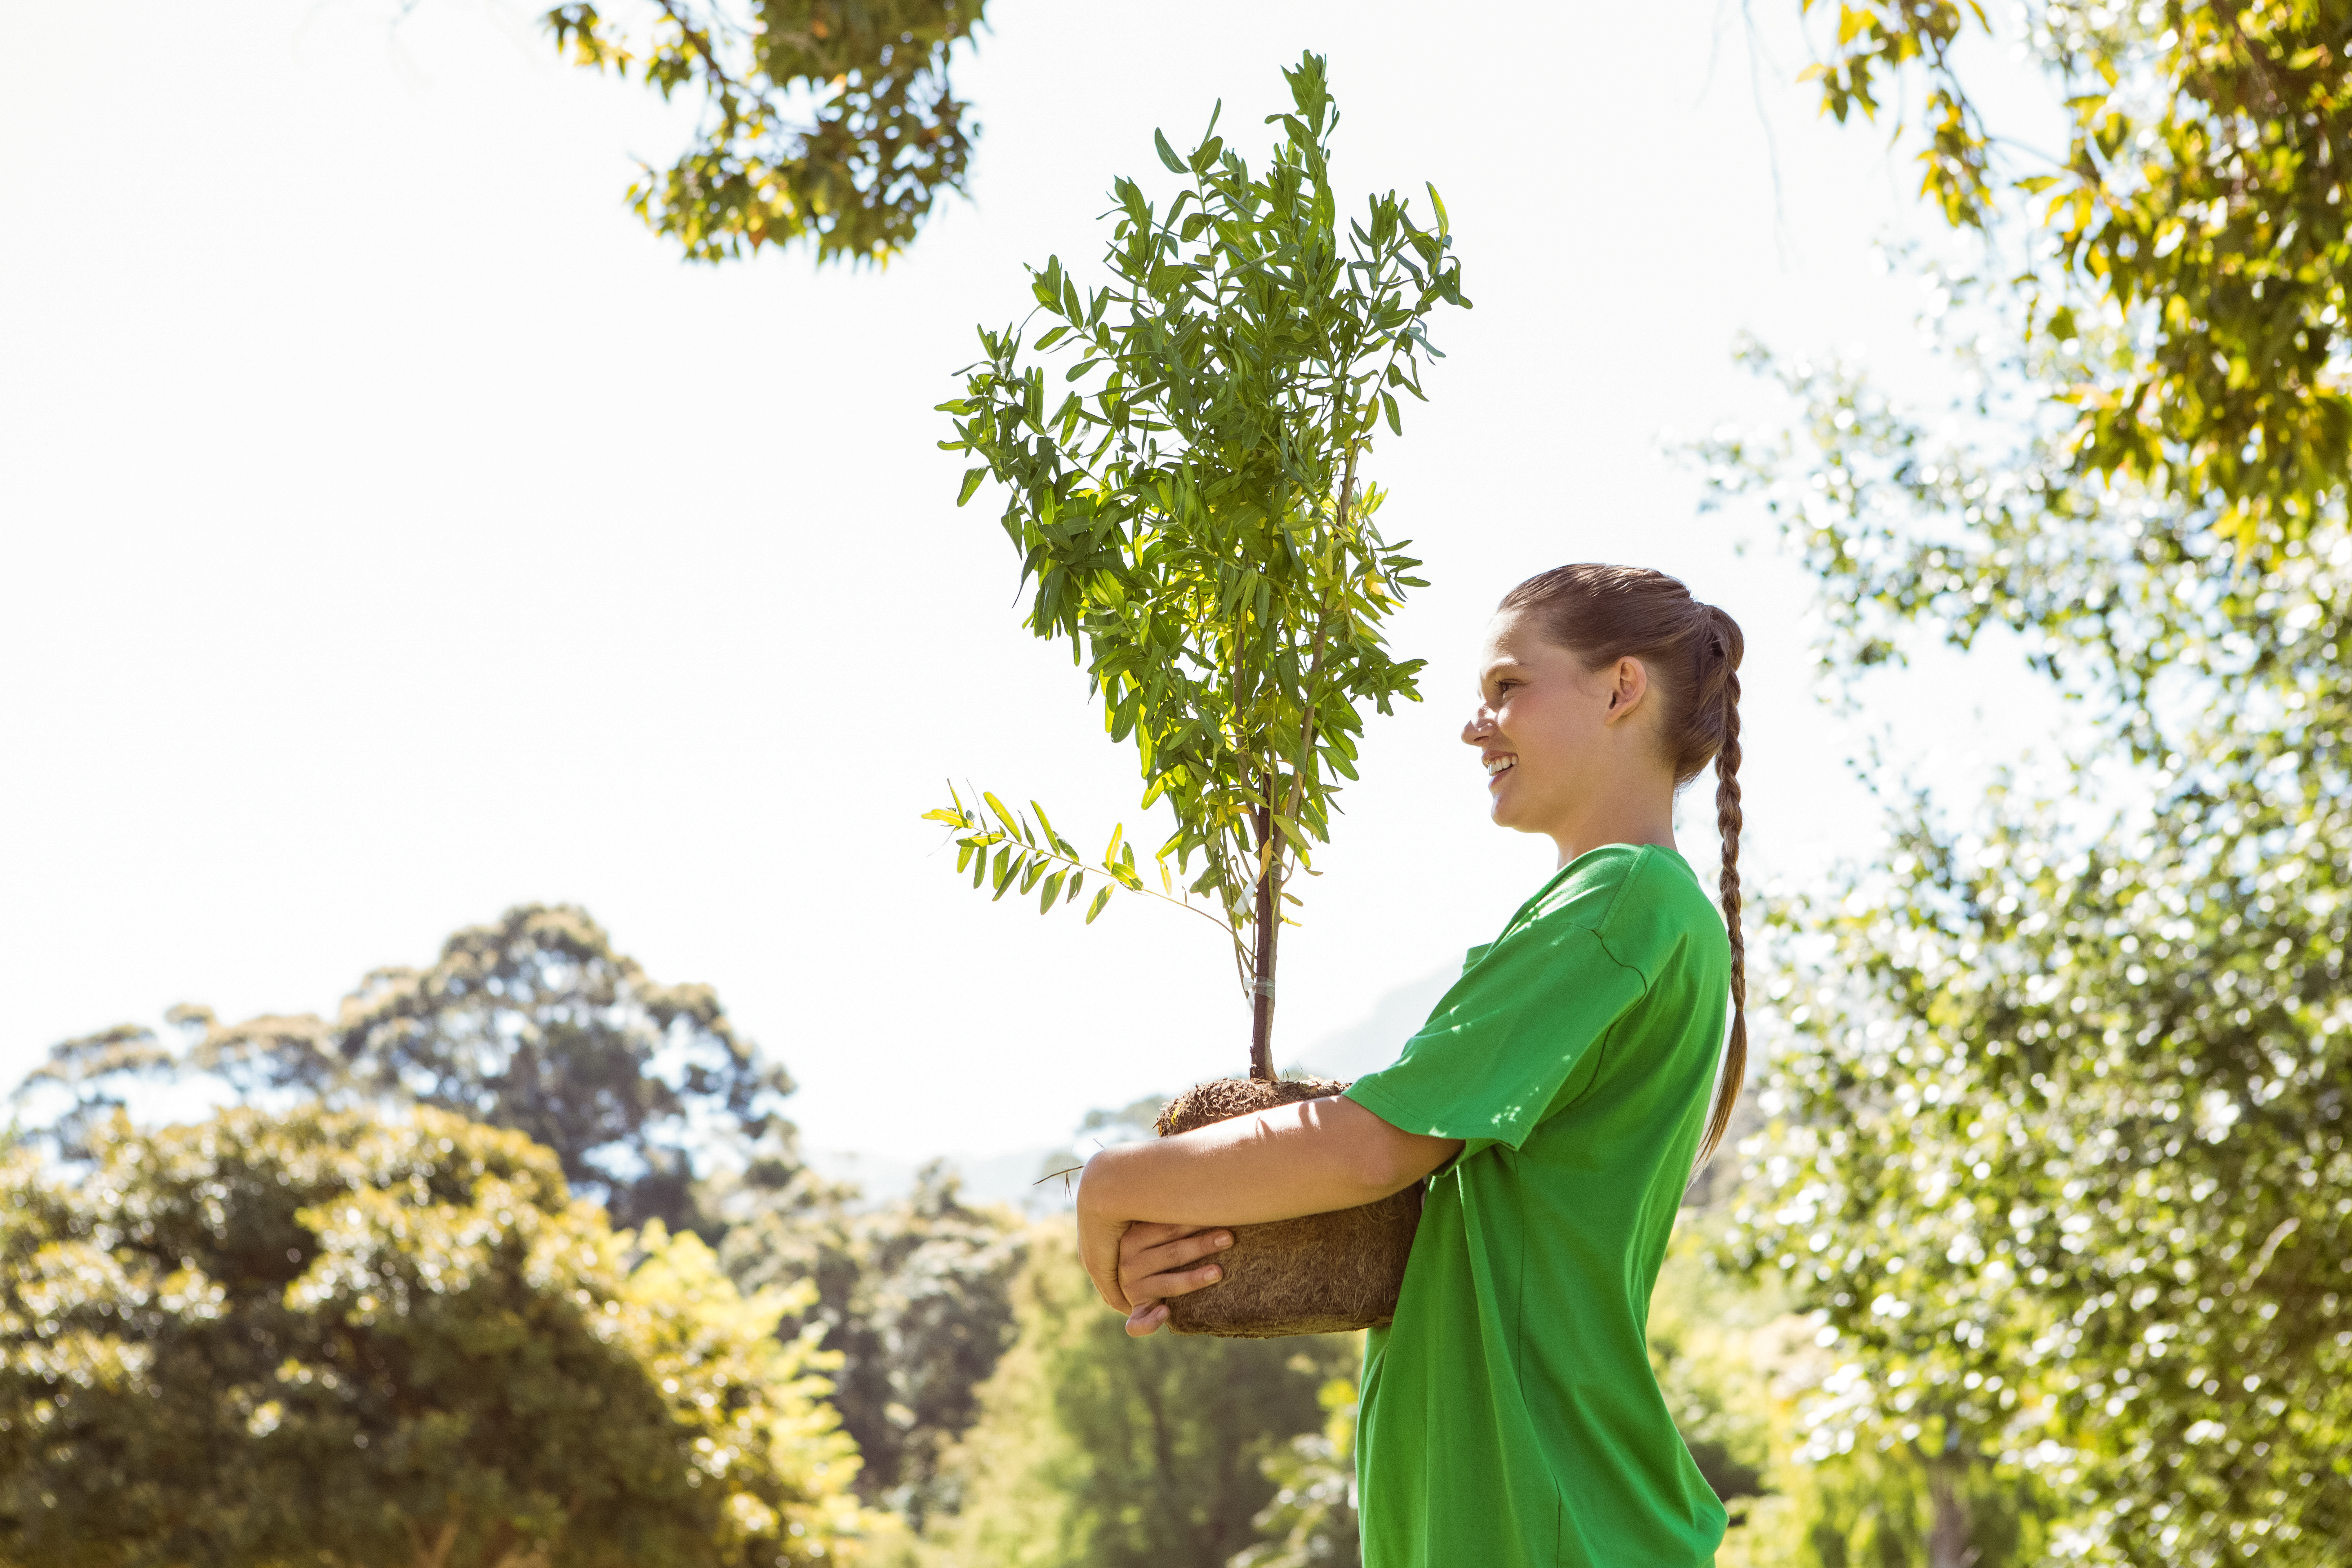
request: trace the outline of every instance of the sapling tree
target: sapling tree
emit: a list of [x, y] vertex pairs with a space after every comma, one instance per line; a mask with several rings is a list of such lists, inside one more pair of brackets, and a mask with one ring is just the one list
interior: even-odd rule
[[[1009, 492], [1002, 521], [1035, 590], [1024, 624], [1040, 638], [1068, 638], [1113, 740], [1135, 742], [1145, 784], [1142, 805], [1167, 801], [1176, 829], [1156, 851], [1156, 891], [1120, 830], [1101, 858], [1088, 861], [1034, 802], [1020, 812], [985, 793], [929, 814], [958, 831], [959, 868], [996, 894], [1038, 892], [1041, 910], [1076, 901], [1092, 878], [1091, 922], [1118, 887], [1185, 904], [1224, 930], [1252, 1014], [1251, 1077], [1269, 1080], [1278, 935], [1294, 879], [1328, 838], [1339, 780], [1353, 780], [1365, 710], [1416, 699], [1421, 661], [1391, 657], [1381, 626], [1418, 580], [1404, 542], [1385, 542], [1373, 522], [1384, 496], [1360, 467], [1379, 431], [1402, 436], [1400, 393], [1420, 400], [1428, 318], [1441, 303], [1465, 307], [1444, 206], [1430, 186], [1433, 226], [1423, 226], [1394, 192], [1373, 197], [1344, 230], [1330, 174], [1330, 140], [1339, 121], [1322, 58], [1309, 54], [1286, 74], [1295, 108], [1267, 118], [1283, 137], [1261, 174], [1215, 134], [1217, 114], [1186, 158], [1155, 132], [1160, 160], [1184, 183], [1162, 207], [1129, 178], [1115, 183], [1108, 288], [1086, 290], [1054, 257], [1031, 276], [1044, 331], [1029, 342], [1026, 323], [980, 333], [985, 357], [968, 369], [965, 395], [940, 405], [956, 422], [949, 449], [972, 452], [959, 505], [992, 478]], [[1050, 399], [1045, 354], [1071, 356], [1059, 402]]]

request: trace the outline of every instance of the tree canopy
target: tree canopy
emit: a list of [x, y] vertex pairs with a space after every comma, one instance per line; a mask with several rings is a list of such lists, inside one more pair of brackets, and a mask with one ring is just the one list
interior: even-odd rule
[[657, 1218], [673, 1226], [702, 1223], [697, 1210], [698, 1158], [716, 1144], [754, 1153], [766, 1142], [790, 1157], [793, 1133], [779, 1107], [793, 1087], [788, 1074], [740, 1036], [710, 986], [656, 983], [581, 909], [530, 904], [451, 935], [429, 968], [387, 967], [370, 972], [331, 1021], [312, 1015], [268, 1016], [226, 1026], [203, 1006], [182, 1006], [172, 1016], [186, 1037], [177, 1051], [131, 1025], [60, 1045], [19, 1094], [61, 1088], [71, 1101], [55, 1121], [62, 1143], [121, 1100], [126, 1079], [212, 1076], [242, 1095], [314, 1097], [333, 1104], [428, 1105], [520, 1131], [556, 1152], [568, 1181], [606, 1203], [620, 1226]]
[[[1318, 1394], [1331, 1380], [1354, 1373], [1361, 1342], [1350, 1335], [1276, 1341], [1163, 1336], [1130, 1341], [1117, 1315], [1103, 1311], [1086, 1282], [1067, 1226], [1040, 1226], [1015, 1289], [1021, 1336], [982, 1394], [982, 1415], [945, 1467], [948, 1479], [962, 1492], [962, 1511], [935, 1523], [927, 1537], [947, 1562], [1002, 1568], [1219, 1568], [1263, 1539], [1258, 1521], [1280, 1490], [1265, 1462], [1292, 1456], [1293, 1439], [1322, 1431], [1328, 1418]], [[1312, 1521], [1267, 1514], [1266, 1529], [1312, 1537], [1328, 1517]]]
[[860, 1210], [837, 1193], [806, 1202], [804, 1177], [782, 1191], [762, 1190], [755, 1180], [731, 1191], [713, 1206], [729, 1224], [719, 1251], [722, 1267], [747, 1290], [810, 1283], [814, 1291], [785, 1319], [784, 1331], [814, 1330], [841, 1359], [832, 1401], [863, 1457], [856, 1486], [862, 1498], [894, 1510], [915, 1528], [958, 1503], [956, 1488], [941, 1475], [944, 1455], [980, 1416], [979, 1392], [1017, 1333], [1012, 1285], [1026, 1257], [1029, 1238], [1009, 1212], [965, 1204], [956, 1174], [936, 1161], [919, 1173], [914, 1191], [897, 1202]]
[[2063, 778], [1958, 802], [1883, 770], [1895, 838], [1884, 865], [1851, 868], [1814, 899], [1781, 903], [1784, 969], [1771, 989], [1788, 1040], [1762, 1096], [1775, 1122], [1750, 1148], [1756, 1188], [1730, 1241], [1735, 1262], [1787, 1281], [1835, 1357], [1807, 1412], [1806, 1452], [1913, 1455], [1930, 1479], [1939, 1565], [1966, 1560], [1987, 1473], [2029, 1479], [2049, 1502], [2053, 1542], [2074, 1561], [2335, 1563], [2352, 1542], [2352, 1312], [2346, 1087], [2352, 1079], [2345, 949], [2352, 905], [2352, 774], [2346, 750], [2352, 547], [2345, 510], [2344, 89], [2352, 12], [2340, 4], [2028, 9], [2031, 43], [2072, 101], [2076, 142], [2057, 173], [2011, 174], [1968, 95], [1955, 6], [1846, 6], [1822, 77], [1832, 110], [1860, 107], [1908, 60], [1933, 110], [1927, 185], [1947, 217], [1989, 234], [1988, 269], [2023, 254], [2027, 275], [1948, 278], [1956, 403], [1941, 418], [1901, 407], [1848, 368], [1755, 355], [1798, 403], [1778, 437], [1709, 442], [1702, 456], [1718, 490], [1761, 495], [1818, 575], [1832, 668], [1898, 667], [1923, 637], [1969, 647], [2000, 627], [2092, 720]]
[[696, 261], [717, 262], [772, 245], [806, 244], [819, 260], [883, 263], [908, 246], [942, 193], [962, 190], [977, 126], [949, 79], [957, 47], [971, 46], [986, 0], [753, 0], [740, 9], [711, 0], [650, 0], [643, 26], [628, 26], [583, 0], [550, 9], [543, 20], [559, 51], [580, 66], [636, 80], [668, 100], [684, 93], [702, 109], [691, 144], [665, 170], [645, 165], [626, 196], [639, 218]]
[[554, 1158], [522, 1137], [424, 1109], [402, 1125], [309, 1108], [281, 1117], [240, 1108], [202, 1123], [141, 1134], [119, 1118], [94, 1132], [89, 1173], [59, 1180], [20, 1148], [0, 1172], [0, 1558], [30, 1568], [186, 1563], [415, 1563], [419, 1568], [523, 1568], [552, 1563], [754, 1567], [839, 1559], [862, 1529], [850, 1485], [856, 1455], [828, 1408], [814, 1334], [781, 1342], [769, 1331], [800, 1300], [788, 1292], [742, 1298], [692, 1236], [614, 1233], [596, 1206], [571, 1199]]
[[1019, 1224], [1008, 1212], [967, 1205], [950, 1172], [934, 1165], [906, 1200], [870, 1205], [854, 1187], [826, 1181], [801, 1162], [794, 1131], [778, 1110], [790, 1077], [740, 1036], [709, 987], [657, 984], [582, 910], [534, 904], [453, 934], [432, 967], [375, 970], [331, 1022], [312, 1016], [270, 1016], [226, 1026], [203, 1006], [174, 1009], [175, 1041], [130, 1024], [60, 1045], [16, 1093], [33, 1141], [78, 1163], [98, 1160], [97, 1144], [140, 1080], [217, 1084], [259, 1106], [309, 1105], [395, 1116], [424, 1105], [526, 1133], [554, 1155], [573, 1192], [604, 1202], [615, 1223], [690, 1227], [717, 1249], [720, 1268], [744, 1292], [783, 1301], [775, 1331], [787, 1342], [815, 1333], [836, 1363], [831, 1401], [861, 1453], [857, 1493], [919, 1525], [940, 1505], [939, 1458], [977, 1417], [976, 1392], [1013, 1335], [1009, 1283], [1024, 1253]]
[[1876, 114], [1883, 97], [1920, 117], [1925, 191], [1953, 224], [1981, 228], [2032, 225], [2029, 339], [2053, 349], [2049, 395], [2075, 412], [2065, 441], [2074, 467], [2179, 497], [2241, 548], [2269, 549], [2320, 521], [2352, 473], [2352, 387], [2347, 381], [2352, 207], [2344, 198], [2352, 145], [2352, 6], [2340, 0], [2164, 1], [2139, 5], [2045, 0], [2021, 8], [2028, 47], [2063, 96], [2073, 125], [2063, 154], [2036, 154], [1989, 126], [1963, 68], [1962, 34], [1990, 26], [1975, 0], [1840, 0], [1833, 45], [1813, 69], [1827, 112]]

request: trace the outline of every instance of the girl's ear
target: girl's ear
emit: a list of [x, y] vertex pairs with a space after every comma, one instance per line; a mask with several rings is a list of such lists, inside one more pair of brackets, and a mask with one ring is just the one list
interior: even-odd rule
[[1613, 723], [1632, 713], [1646, 694], [1648, 683], [1646, 668], [1639, 658], [1625, 657], [1616, 661], [1610, 672], [1612, 689], [1606, 722]]

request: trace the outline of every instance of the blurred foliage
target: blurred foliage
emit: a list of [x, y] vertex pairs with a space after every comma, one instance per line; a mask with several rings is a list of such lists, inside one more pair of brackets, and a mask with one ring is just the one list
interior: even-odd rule
[[1322, 1431], [1299, 1436], [1262, 1462], [1261, 1470], [1277, 1489], [1275, 1498], [1255, 1519], [1255, 1527], [1269, 1539], [1234, 1556], [1231, 1568], [1324, 1568], [1360, 1562], [1360, 1538], [1357, 1510], [1355, 1442], [1359, 1413], [1359, 1384], [1355, 1377], [1338, 1377], [1325, 1383], [1317, 1398], [1328, 1415]]
[[1921, 812], [1906, 827], [1887, 875], [1857, 879], [1843, 900], [1788, 909], [1789, 925], [1827, 945], [1791, 974], [1779, 1001], [1797, 1037], [1768, 1090], [1785, 1118], [1760, 1155], [1765, 1186], [1736, 1245], [1751, 1267], [1784, 1270], [1827, 1315], [1847, 1358], [1813, 1413], [1816, 1443], [1860, 1434], [2043, 1476], [2083, 1500], [2077, 1554], [2135, 1563], [2192, 1563], [2258, 1540], [2268, 1563], [2339, 1562], [2352, 1536], [2352, 1336], [2344, 1111], [2352, 1016], [2345, 993], [2344, 796], [2314, 802], [2272, 773], [2220, 791], [2187, 784], [2147, 822], [2077, 847], [2054, 811], [1994, 799], [1981, 832], [1951, 831]]
[[1219, 1568], [1260, 1539], [1255, 1521], [1278, 1493], [1264, 1463], [1326, 1424], [1318, 1389], [1355, 1371], [1360, 1342], [1352, 1337], [1257, 1341], [1161, 1335], [1130, 1341], [1119, 1315], [1104, 1310], [1085, 1279], [1066, 1224], [1036, 1226], [1028, 1261], [1014, 1288], [1021, 1334], [982, 1394], [982, 1415], [945, 1466], [962, 1500], [957, 1515], [933, 1521], [925, 1560], [940, 1568]]
[[[1718, 1568], [2017, 1568], [2046, 1562], [2048, 1502], [2030, 1481], [1981, 1469], [1938, 1469], [1910, 1448], [1807, 1447], [1803, 1416], [1838, 1362], [1819, 1344], [1819, 1320], [1790, 1310], [1790, 1293], [1777, 1277], [1733, 1274], [1719, 1268], [1706, 1238], [1729, 1217], [1728, 1208], [1686, 1209], [1651, 1306], [1650, 1340], [1661, 1388], [1695, 1458], [1728, 1508], [1733, 1521], [1717, 1558]], [[1937, 1525], [1965, 1519], [1971, 1526], [1969, 1540], [1937, 1539]]]
[[1954, 226], [2031, 227], [2029, 339], [2058, 357], [2047, 395], [2074, 413], [2063, 445], [2074, 472], [2114, 477], [2179, 499], [2242, 552], [2269, 552], [2322, 523], [2352, 470], [2352, 305], [2345, 281], [2352, 250], [2344, 187], [2352, 153], [2352, 5], [2344, 0], [2256, 0], [2210, 5], [2038, 0], [2021, 7], [2028, 50], [2063, 97], [2072, 123], [2063, 156], [2048, 161], [1990, 132], [1969, 88], [1966, 33], [1989, 30], [1975, 0], [1840, 0], [1832, 45], [1812, 70], [1830, 114], [1877, 113], [1882, 97], [1919, 117], [1926, 192]]
[[826, 1406], [814, 1333], [781, 1342], [770, 1331], [799, 1296], [740, 1296], [697, 1238], [613, 1233], [596, 1206], [571, 1199], [554, 1159], [520, 1136], [422, 1109], [404, 1126], [310, 1109], [282, 1116], [236, 1109], [204, 1123], [141, 1135], [120, 1118], [92, 1132], [88, 1173], [60, 1180], [19, 1149], [0, 1171], [0, 1559], [27, 1568], [186, 1563], [414, 1563], [425, 1568], [804, 1563], [853, 1557], [862, 1517], [847, 1489], [857, 1458]]
[[1648, 1336], [1653, 1366], [1676, 1426], [1710, 1486], [1727, 1506], [1764, 1494], [1772, 1457], [1772, 1415], [1769, 1380], [1803, 1363], [1802, 1352], [1791, 1350], [1790, 1336], [1807, 1331], [1781, 1308], [1777, 1289], [1750, 1288], [1707, 1267], [1695, 1246], [1694, 1215], [1687, 1208], [1650, 1304]]
[[[1415, 561], [1382, 539], [1371, 521], [1383, 497], [1359, 468], [1381, 423], [1401, 436], [1400, 392], [1418, 399], [1428, 317], [1441, 303], [1465, 307], [1443, 206], [1431, 191], [1435, 227], [1423, 228], [1393, 192], [1375, 197], [1343, 233], [1328, 163], [1338, 117], [1320, 56], [1286, 71], [1295, 110], [1268, 117], [1284, 133], [1268, 169], [1256, 176], [1214, 129], [1183, 159], [1156, 133], [1160, 159], [1181, 186], [1163, 212], [1132, 179], [1115, 182], [1109, 288], [1084, 292], [1055, 257], [1032, 274], [1035, 309], [1054, 323], [1025, 346], [1024, 324], [980, 333], [984, 358], [967, 372], [965, 395], [940, 405], [956, 422], [949, 449], [973, 453], [959, 502], [992, 479], [1009, 492], [1001, 521], [1035, 592], [1024, 625], [1084, 657], [1112, 740], [1136, 742], [1149, 805], [1166, 798], [1178, 826], [1161, 848], [1232, 934], [1237, 973], [1256, 1005], [1253, 1068], [1267, 1079], [1278, 910], [1297, 900], [1284, 884], [1328, 835], [1336, 778], [1353, 779], [1363, 708], [1416, 697], [1421, 661], [1391, 658], [1380, 628], [1411, 587]], [[961, 832], [959, 865], [992, 872], [996, 891], [1089, 869], [1038, 812], [1038, 832], [988, 797], [931, 814]], [[1049, 402], [1045, 367], [1023, 363], [1024, 349], [1074, 354], [1059, 402]], [[1117, 839], [1096, 875], [1140, 889], [1131, 848], [1122, 862]]]
[[[94, 1158], [94, 1141], [129, 1103], [125, 1096], [137, 1083], [168, 1081], [184, 1071], [185, 1058], [143, 1026], [124, 1024], [53, 1046], [47, 1059], [32, 1070], [11, 1095], [16, 1110], [14, 1138], [47, 1144], [62, 1159], [79, 1163]], [[174, 1009], [171, 1018], [175, 1024], [196, 1010]]]
[[[1921, 637], [1964, 647], [1998, 627], [2085, 716], [2063, 780], [1952, 803], [1880, 767], [1894, 829], [1886, 859], [1776, 905], [1785, 970], [1771, 990], [1788, 1041], [1761, 1097], [1775, 1122], [1749, 1149], [1756, 1184], [1728, 1252], [1817, 1316], [1835, 1364], [1802, 1403], [1800, 1458], [1867, 1454], [1907, 1462], [1928, 1490], [1937, 1564], [1988, 1552], [2020, 1489], [2045, 1502], [2048, 1557], [2096, 1563], [2340, 1563], [2352, 1549], [2352, 1153], [2345, 1146], [2352, 1039], [2345, 942], [2352, 922], [2352, 760], [2346, 752], [2352, 572], [2343, 481], [2342, 51], [2352, 10], [2337, 5], [2030, 12], [2053, 68], [2093, 74], [2054, 239], [2029, 235], [2026, 287], [1952, 277], [1935, 290], [1960, 396], [1940, 418], [1911, 415], [1844, 368], [1751, 355], [1796, 402], [1794, 422], [1763, 440], [1727, 433], [1699, 449], [1717, 491], [1759, 495], [1819, 576], [1827, 664], [1848, 672], [1902, 663]], [[2007, 194], [1955, 208], [1997, 230]], [[1850, 18], [1840, 47], [1881, 41]]]
[[308, 1102], [378, 1111], [425, 1104], [522, 1131], [552, 1149], [574, 1189], [606, 1201], [616, 1220], [689, 1227], [718, 1247], [724, 1271], [747, 1292], [784, 1291], [781, 1337], [817, 1331], [838, 1365], [832, 1402], [865, 1457], [856, 1489], [919, 1526], [931, 1508], [939, 1457], [977, 1415], [976, 1392], [1013, 1335], [1009, 1283], [1024, 1251], [1016, 1219], [961, 1203], [953, 1176], [933, 1167], [908, 1200], [867, 1209], [856, 1189], [825, 1181], [801, 1163], [795, 1131], [778, 1111], [791, 1079], [739, 1036], [709, 987], [656, 984], [580, 910], [523, 905], [493, 924], [457, 931], [430, 970], [377, 970], [331, 1022], [312, 1016], [269, 1016], [225, 1026], [203, 1007], [175, 1008], [176, 1044], [131, 1025], [60, 1045], [16, 1093], [37, 1141], [73, 1162], [96, 1159], [93, 1142], [136, 1082], [210, 1082], [271, 1105]]
[[956, 48], [971, 45], [985, 0], [753, 0], [740, 8], [712, 0], [616, 0], [643, 25], [618, 22], [593, 3], [560, 4], [543, 18], [559, 51], [578, 65], [643, 83], [669, 101], [683, 94], [701, 108], [692, 143], [667, 170], [645, 165], [627, 193], [633, 210], [656, 233], [678, 243], [688, 259], [715, 263], [771, 244], [807, 243], [818, 258], [884, 263], [908, 245], [941, 193], [962, 190], [976, 126], [949, 79]]
[[654, 983], [581, 909], [522, 904], [492, 924], [458, 930], [429, 969], [390, 967], [370, 973], [331, 1021], [312, 1016], [266, 1016], [224, 1026], [205, 1007], [181, 1006], [171, 1016], [185, 1038], [177, 1051], [133, 1026], [61, 1044], [17, 1092], [21, 1102], [61, 1089], [71, 1104], [52, 1124], [61, 1148], [73, 1144], [92, 1118], [121, 1103], [125, 1079], [213, 1077], [241, 1095], [314, 1098], [339, 1105], [425, 1104], [519, 1131], [557, 1152], [568, 1181], [606, 1203], [616, 1223], [709, 1227], [697, 1207], [698, 1151], [730, 1143], [791, 1158], [792, 1130], [777, 1109], [793, 1087], [788, 1075], [739, 1035], [709, 986]]
[[832, 1400], [864, 1458], [857, 1489], [866, 1500], [890, 1508], [916, 1528], [956, 1498], [940, 1476], [942, 1455], [979, 1415], [979, 1392], [1016, 1335], [1011, 1287], [1028, 1250], [1026, 1234], [1008, 1210], [965, 1205], [956, 1175], [936, 1162], [920, 1173], [914, 1192], [899, 1202], [860, 1213], [835, 1189], [811, 1195], [804, 1173], [780, 1189], [761, 1187], [757, 1175], [727, 1193], [717, 1207], [730, 1222], [719, 1249], [720, 1263], [746, 1290], [807, 1282], [814, 1291], [787, 1316], [784, 1332], [801, 1326], [822, 1331], [824, 1347], [844, 1356]]

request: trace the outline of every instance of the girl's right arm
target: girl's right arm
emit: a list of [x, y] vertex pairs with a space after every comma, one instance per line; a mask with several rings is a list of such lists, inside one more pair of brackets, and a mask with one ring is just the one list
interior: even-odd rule
[[1428, 1175], [1461, 1150], [1461, 1142], [1405, 1132], [1350, 1100], [1330, 1097], [1274, 1108], [1168, 1138], [1105, 1149], [1087, 1163], [1076, 1198], [1082, 1258], [1107, 1304], [1129, 1314], [1129, 1333], [1150, 1333], [1166, 1320], [1165, 1298], [1213, 1284], [1222, 1274], [1215, 1262], [1202, 1263], [1231, 1242], [1220, 1226], [1271, 1221], [1360, 1206], [1387, 1196]]

